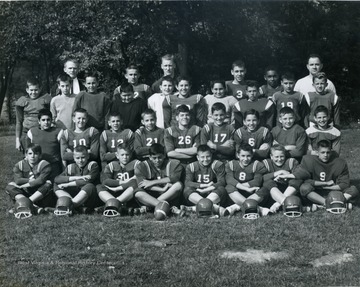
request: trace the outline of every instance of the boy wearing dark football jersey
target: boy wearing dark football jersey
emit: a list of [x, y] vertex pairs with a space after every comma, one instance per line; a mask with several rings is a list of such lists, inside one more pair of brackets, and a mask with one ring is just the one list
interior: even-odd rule
[[149, 149], [153, 143], [158, 143], [164, 146], [164, 130], [156, 126], [156, 113], [151, 109], [146, 109], [142, 114], [142, 121], [143, 127], [141, 127], [135, 131], [134, 150], [138, 159], [145, 159], [149, 157]]
[[315, 88], [316, 92], [310, 92], [304, 96], [310, 109], [309, 120], [308, 127], [316, 123], [314, 119], [314, 112], [317, 107], [321, 105], [325, 106], [329, 111], [330, 115], [330, 119], [335, 125], [339, 125], [340, 123], [339, 97], [335, 93], [331, 91], [326, 89], [328, 83], [326, 74], [323, 72], [319, 72], [313, 76], [313, 85]]
[[165, 146], [168, 158], [177, 159], [183, 164], [187, 164], [195, 161], [196, 159], [197, 146], [200, 144], [200, 134], [201, 128], [195, 125], [189, 127], [190, 119], [190, 112], [189, 108], [185, 105], [180, 105], [176, 110], [176, 115], [177, 125], [170, 127], [165, 130]]
[[[278, 116], [280, 111], [283, 107], [289, 107], [294, 110], [295, 118], [295, 122], [301, 125], [303, 124], [303, 111], [301, 110], [303, 103], [303, 95], [299, 92], [294, 91], [295, 82], [295, 78], [293, 74], [288, 72], [282, 75], [281, 78], [282, 91], [277, 92], [273, 95], [272, 100], [276, 107], [276, 112]], [[281, 126], [280, 122], [276, 123]]]
[[213, 123], [207, 124], [202, 129], [200, 137], [201, 144], [209, 146], [214, 152], [214, 158], [224, 161], [229, 160], [234, 158], [235, 150], [235, 146], [233, 138], [234, 136], [234, 131], [235, 131], [233, 126], [225, 122], [226, 112], [226, 108], [224, 104], [220, 103], [215, 103], [211, 108]]
[[[235, 204], [234, 204], [227, 208], [232, 215], [235, 211], [240, 211], [242, 205], [246, 199], [253, 199], [260, 203], [268, 197], [269, 193], [268, 188], [262, 187], [263, 176], [266, 172], [265, 166], [260, 162], [253, 159], [253, 148], [248, 144], [242, 144], [237, 150], [237, 154], [238, 160], [233, 160], [228, 162], [225, 167], [226, 177], [226, 190], [230, 198]], [[261, 215], [266, 215], [270, 210], [259, 206]]]
[[236, 146], [236, 150], [242, 144], [246, 143], [253, 147], [254, 159], [263, 159], [268, 157], [269, 152], [272, 140], [272, 136], [268, 128], [259, 126], [259, 112], [253, 109], [249, 109], [244, 114], [244, 126], [236, 130], [234, 135], [234, 139]]
[[87, 91], [82, 91], [76, 96], [73, 108], [73, 112], [74, 111], [79, 108], [85, 109], [88, 113], [88, 125], [95, 128], [99, 131], [103, 131], [107, 125], [105, 120], [110, 108], [110, 98], [103, 92], [99, 92], [98, 89], [99, 82], [98, 81], [98, 76], [94, 73], [88, 73], [85, 77], [85, 84]]
[[340, 146], [341, 132], [334, 126], [329, 124], [329, 113], [328, 109], [324, 106], [320, 105], [315, 109], [314, 114], [314, 120], [316, 124], [306, 129], [306, 133], [308, 137], [309, 141], [308, 149], [308, 153], [317, 155], [317, 143], [322, 140], [327, 140], [331, 142], [332, 146], [332, 150], [339, 155], [340, 153]]
[[138, 185], [138, 188], [135, 192], [135, 198], [142, 204], [152, 209], [162, 202], [168, 202], [169, 204], [173, 203], [179, 199], [183, 186], [180, 180], [183, 172], [183, 168], [181, 164], [178, 160], [166, 159], [165, 151], [164, 147], [159, 144], [153, 144], [149, 149], [150, 158], [140, 163], [135, 166], [135, 173]]
[[279, 126], [274, 127], [271, 132], [273, 137], [273, 145], [278, 144], [284, 146], [287, 152], [287, 157], [291, 157], [299, 159], [306, 153], [307, 145], [307, 137], [304, 129], [295, 123], [295, 114], [293, 110], [289, 107], [283, 107], [279, 112], [279, 122], [281, 123], [281, 127]]
[[[17, 205], [23, 201], [25, 197], [29, 199], [29, 208], [35, 210], [35, 214], [40, 213], [41, 209], [37, 206], [50, 207], [54, 205], [54, 198], [52, 192], [52, 185], [49, 179], [51, 172], [51, 165], [45, 160], [41, 160], [41, 147], [36, 144], [29, 144], [25, 152], [25, 159], [21, 160], [20, 162], [16, 163], [13, 169], [14, 181], [9, 183], [6, 187], [5, 191], [10, 197], [13, 202]], [[21, 212], [18, 213], [16, 208], [12, 210], [16, 218], [22, 218]]]
[[[151, 89], [149, 85], [139, 83], [140, 73], [138, 66], [134, 65], [130, 65], [126, 68], [124, 76], [126, 78], [127, 82], [133, 86], [134, 92], [134, 98], [138, 97], [146, 101], [148, 101], [147, 100], [151, 94]], [[114, 91], [112, 100], [114, 101], [117, 99], [121, 99], [121, 86], [118, 86]]]
[[347, 202], [356, 197], [359, 193], [356, 187], [350, 185], [349, 170], [346, 161], [331, 152], [331, 142], [324, 140], [318, 142], [317, 147], [318, 155], [308, 155], [304, 156], [298, 168], [291, 174], [281, 175], [280, 178], [296, 178], [304, 180], [304, 182], [300, 187], [300, 194], [314, 203], [325, 207], [326, 195], [331, 191], [341, 191], [343, 194]]
[[122, 116], [122, 125], [124, 129], [130, 129], [134, 132], [138, 128], [140, 127], [141, 123], [141, 116], [142, 112], [146, 109], [146, 100], [139, 97], [135, 97], [134, 89], [132, 85], [128, 83], [121, 85], [120, 89], [121, 89], [120, 97], [113, 102], [109, 113], [116, 113]]
[[197, 150], [197, 161], [186, 166], [186, 176], [184, 194], [185, 199], [195, 206], [187, 207], [181, 206], [182, 209], [189, 210], [195, 213], [196, 209], [196, 205], [201, 199], [206, 198], [210, 199], [214, 203], [213, 208], [214, 212], [222, 217], [230, 214], [224, 207], [220, 206], [225, 203], [227, 198], [227, 194], [225, 188], [225, 168], [222, 162], [212, 159], [212, 152], [209, 146], [205, 145], [200, 145]]
[[272, 96], [277, 92], [281, 91], [282, 87], [279, 84], [279, 76], [278, 69], [273, 66], [269, 66], [265, 68], [264, 74], [264, 78], [266, 82], [267, 83], [259, 88], [260, 97], [264, 97], [268, 99], [272, 99]]
[[176, 115], [176, 108], [181, 105], [186, 105], [189, 109], [190, 114], [191, 116], [189, 125], [197, 125], [201, 127], [206, 123], [207, 119], [207, 109], [205, 100], [201, 94], [191, 94], [191, 83], [190, 79], [186, 77], [181, 76], [177, 78], [176, 87], [177, 91], [178, 90], [177, 94], [165, 96], [165, 100], [163, 102], [164, 119], [165, 127], [169, 127], [177, 124]]
[[243, 123], [243, 113], [248, 110], [253, 109], [259, 112], [260, 118], [260, 126], [265, 126], [269, 128], [273, 126], [274, 107], [272, 102], [266, 98], [259, 98], [258, 85], [256, 81], [246, 81], [247, 86], [246, 87], [246, 94], [247, 98], [244, 98], [235, 104], [233, 110], [235, 122], [235, 129], [242, 127]]
[[31, 143], [37, 144], [41, 146], [42, 152], [42, 159], [50, 163], [52, 172], [50, 178], [51, 181], [59, 174], [62, 172], [62, 165], [60, 149], [60, 140], [62, 135], [62, 131], [60, 128], [51, 126], [52, 120], [52, 113], [47, 109], [43, 109], [39, 111], [38, 117], [39, 123], [39, 127], [35, 127], [30, 129], [27, 134], [27, 146]]
[[278, 177], [281, 175], [292, 173], [297, 166], [298, 166], [298, 162], [293, 158], [286, 159], [286, 151], [284, 147], [280, 145], [276, 145], [271, 148], [270, 155], [270, 159], [264, 159], [263, 162], [267, 171], [267, 173], [263, 175], [264, 182], [263, 186], [270, 190], [270, 194], [275, 202], [270, 208], [270, 212], [275, 213], [279, 210], [285, 199], [289, 196], [294, 195], [299, 191], [300, 185], [303, 181], [296, 179], [292, 179], [288, 181], [282, 180]]
[[247, 86], [244, 80], [247, 71], [245, 65], [245, 63], [241, 60], [237, 60], [232, 63], [231, 75], [233, 76], [233, 80], [227, 81], [225, 82], [226, 88], [226, 94], [234, 96], [238, 101], [244, 97], [245, 97], [246, 92], [246, 88]]
[[75, 125], [75, 129], [73, 130], [68, 129], [63, 131], [61, 139], [61, 155], [64, 167], [70, 162], [73, 162], [73, 151], [76, 146], [81, 145], [86, 146], [89, 154], [90, 160], [98, 161], [99, 149], [99, 133], [97, 129], [93, 127], [87, 127], [88, 117], [87, 111], [81, 108], [74, 110], [73, 117], [73, 121]]
[[140, 162], [136, 160], [130, 162], [132, 154], [130, 147], [123, 143], [117, 146], [116, 157], [118, 159], [106, 165], [101, 177], [101, 185], [97, 185], [97, 190], [99, 198], [105, 203], [111, 199], [115, 199], [119, 201], [119, 203], [124, 205], [132, 199], [133, 199], [135, 189], [137, 188], [137, 184], [134, 171], [135, 165]]
[[[89, 154], [86, 146], [79, 145], [74, 148], [73, 157], [75, 163], [70, 164], [65, 168], [64, 172], [55, 178], [54, 192], [58, 199], [58, 204], [60, 198], [65, 197], [69, 198], [72, 204], [67, 207], [71, 210], [73, 208], [87, 207], [88, 211], [93, 210], [95, 202], [96, 188], [95, 186], [99, 179], [99, 165], [94, 161], [89, 161]], [[58, 215], [57, 208], [54, 213]]]
[[103, 168], [112, 161], [117, 159], [116, 153], [118, 145], [124, 143], [128, 145], [131, 150], [133, 150], [134, 137], [134, 133], [129, 129], [122, 129], [122, 120], [119, 114], [115, 113], [111, 113], [109, 116], [108, 123], [110, 130], [105, 130], [101, 133], [100, 138], [100, 157], [101, 163]]

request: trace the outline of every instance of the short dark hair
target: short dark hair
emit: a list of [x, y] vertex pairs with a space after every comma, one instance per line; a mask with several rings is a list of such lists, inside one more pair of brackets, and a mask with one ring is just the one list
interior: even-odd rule
[[197, 153], [202, 152], [208, 152], [212, 153], [212, 151], [210, 147], [208, 145], [204, 144], [203, 145], [199, 145], [197, 149]]
[[317, 149], [321, 148], [321, 147], [325, 148], [329, 148], [332, 149], [332, 143], [330, 141], [326, 140], [320, 140], [317, 144]]
[[124, 143], [121, 143], [117, 145], [117, 151], [121, 150], [122, 149], [127, 151], [128, 152], [130, 153], [128, 154], [132, 154], [132, 150], [130, 146], [128, 144]]
[[149, 149], [149, 155], [164, 154], [165, 156], [165, 149], [163, 145], [156, 143], [155, 143], [151, 145]]
[[183, 105], [178, 106], [176, 109], [176, 115], [179, 115], [181, 113], [190, 113], [190, 111], [189, 107], [183, 104]]
[[322, 105], [320, 105], [317, 107], [316, 108], [314, 112], [314, 116], [318, 115], [317, 114], [322, 112], [326, 114], [327, 115], [329, 115], [329, 111], [328, 108]]
[[250, 152], [252, 154], [254, 153], [253, 148], [252, 146], [247, 143], [242, 143], [242, 144], [238, 146], [237, 151], [237, 153], [240, 153], [241, 150], [248, 152]]
[[108, 120], [110, 120], [111, 117], [119, 117], [120, 119], [121, 121], [122, 119], [122, 118], [120, 114], [121, 113], [119, 113], [115, 111], [111, 111], [108, 116]]
[[219, 102], [217, 102], [213, 104], [211, 108], [211, 113], [214, 113], [215, 111], [219, 111], [221, 110], [225, 112], [226, 114], [226, 108], [224, 104]]
[[93, 70], [88, 70], [90, 71], [86, 71], [85, 74], [85, 79], [89, 77], [95, 78], [98, 82], [98, 72]]
[[139, 67], [138, 66], [134, 64], [131, 64], [127, 66], [125, 70], [125, 72], [126, 74], [128, 70], [133, 69], [137, 70], [139, 73]]
[[88, 150], [86, 146], [82, 145], [78, 145], [74, 148], [74, 152], [76, 152], [88, 154]]
[[134, 93], [134, 89], [132, 85], [128, 83], [124, 83], [122, 84], [121, 84], [120, 88], [120, 92], [123, 93]]
[[274, 65], [271, 65], [267, 66], [264, 70], [264, 75], [266, 75], [268, 71], [274, 71], [278, 74], [279, 74], [279, 70], [278, 67], [277, 67]]
[[182, 81], [187, 81], [189, 84], [190, 87], [192, 85], [192, 81], [191, 81], [190, 77], [189, 77], [185, 75], [179, 75], [181, 76], [177, 77], [176, 81], [176, 85], [177, 85]]
[[41, 109], [40, 111], [39, 109], [38, 115], [38, 119], [40, 120], [42, 116], [49, 116], [52, 120], [52, 114], [50, 110], [48, 109]]
[[161, 78], [160, 86], [161, 85], [162, 85], [164, 81], [170, 82], [173, 86], [174, 84], [174, 79], [170, 76], [168, 75]]
[[42, 149], [40, 145], [33, 143], [32, 143], [28, 145], [25, 151], [25, 155], [30, 149], [31, 151], [32, 149], [33, 153], [41, 155], [42, 153]]
[[310, 54], [307, 59], [307, 65], [308, 63], [310, 58], [317, 58], [321, 61], [319, 62], [322, 63], [322, 58], [317, 54]]
[[236, 68], [234, 67], [246, 68], [245, 64], [243, 60], [235, 60], [232, 64], [232, 69]]
[[156, 114], [154, 110], [150, 109], [145, 109], [143, 113], [142, 112], [141, 117], [143, 120], [146, 115], [151, 115], [155, 117], [156, 119]]
[[40, 83], [38, 79], [35, 77], [31, 77], [26, 79], [26, 84], [27, 88], [31, 85], [40, 87]]
[[288, 71], [286, 72], [281, 75], [281, 79], [282, 81], [286, 79], [287, 80], [291, 80], [295, 81], [295, 77], [293, 73]]
[[65, 82], [71, 82], [72, 79], [71, 78], [68, 74], [64, 73], [60, 73], [62, 74], [59, 74], [56, 80], [57, 84], [60, 85], [60, 81]]
[[225, 89], [225, 82], [221, 80], [217, 79], [215, 80], [214, 80], [210, 82], [211, 88], [213, 88], [215, 84], [221, 84]]
[[245, 120], [246, 119], [248, 115], [255, 115], [258, 120], [259, 120], [260, 117], [259, 112], [254, 109], [248, 109], [250, 110], [246, 110], [244, 113], [243, 119]]
[[257, 81], [251, 80], [247, 80], [246, 83], [246, 89], [249, 87], [255, 87], [257, 90], [259, 87], [259, 85]]
[[86, 109], [82, 108], [78, 108], [74, 110], [73, 115], [74, 117], [76, 113], [82, 113], [86, 114], [86, 117], [88, 117], [88, 113]]

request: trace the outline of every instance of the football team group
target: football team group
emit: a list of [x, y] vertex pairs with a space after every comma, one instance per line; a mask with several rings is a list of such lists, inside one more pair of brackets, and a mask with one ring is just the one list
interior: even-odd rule
[[307, 60], [308, 75], [297, 81], [292, 73], [287, 72], [280, 75], [276, 67], [269, 66], [264, 71], [265, 84], [259, 87], [256, 81], [245, 81], [246, 69], [243, 61], [235, 61], [231, 66], [232, 81], [214, 80], [211, 84], [211, 93], [205, 96], [191, 93], [191, 80], [185, 76], [175, 76], [176, 65], [172, 54], [161, 57], [161, 65], [164, 75], [151, 86], [139, 82], [140, 74], [137, 66], [129, 64], [124, 73], [125, 81], [110, 96], [99, 90], [98, 74], [92, 72], [86, 73], [83, 81], [78, 78], [78, 61], [69, 58], [64, 64], [64, 73], [59, 75], [50, 95], [41, 95], [39, 82], [35, 79], [27, 79], [26, 94], [16, 101], [16, 148], [26, 156], [13, 169], [14, 180], [6, 186], [6, 192], [15, 205], [8, 211], [21, 219], [45, 212], [51, 212], [57, 216], [97, 212], [109, 217], [144, 214], [152, 211], [157, 220], [164, 220], [168, 215], [181, 216], [196, 212], [198, 216], [220, 217], [231, 216], [241, 212], [244, 218], [253, 219], [282, 211], [288, 217], [299, 217], [304, 212], [320, 210], [340, 214], [351, 208], [358, 191], [356, 187], [350, 185], [349, 171], [346, 162], [340, 157], [339, 102], [335, 87], [322, 70], [321, 57], [311, 54]]

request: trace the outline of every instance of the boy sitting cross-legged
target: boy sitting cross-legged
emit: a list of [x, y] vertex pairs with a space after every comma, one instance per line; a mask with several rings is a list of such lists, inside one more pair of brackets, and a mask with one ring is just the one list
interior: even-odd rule
[[54, 213], [56, 215], [71, 215], [74, 208], [78, 208], [82, 211], [89, 212], [93, 210], [95, 202], [96, 189], [95, 185], [98, 180], [99, 174], [99, 165], [94, 161], [89, 161], [89, 154], [86, 146], [79, 145], [74, 148], [73, 157], [75, 162], [67, 166], [62, 174], [58, 175], [55, 179], [54, 191], [58, 199]]
[[227, 196], [225, 188], [225, 168], [222, 162], [212, 159], [212, 153], [210, 147], [206, 145], [200, 145], [197, 150], [197, 159], [199, 160], [186, 166], [186, 176], [184, 194], [185, 199], [189, 202], [195, 205], [190, 207], [181, 206], [182, 209], [195, 212], [196, 210], [196, 204], [203, 198], [209, 198], [213, 203], [213, 211], [221, 216], [229, 215], [229, 211], [222, 207], [221, 205], [225, 203]]
[[[116, 154], [117, 161], [112, 161], [111, 163], [107, 164], [102, 174], [101, 179], [102, 184], [97, 186], [98, 196], [105, 204], [105, 209], [103, 213], [106, 216], [117, 216], [121, 214], [120, 205], [124, 206], [128, 202], [133, 199], [135, 189], [137, 188], [137, 184], [134, 172], [135, 165], [140, 162], [136, 160], [130, 162], [132, 154], [132, 152], [129, 146], [125, 144], [118, 144]], [[130, 208], [129, 210], [131, 215]]]
[[[180, 180], [184, 169], [178, 160], [166, 159], [165, 150], [163, 146], [159, 144], [153, 144], [149, 149], [150, 158], [140, 163], [135, 166], [135, 173], [138, 184], [138, 188], [135, 192], [135, 198], [142, 204], [149, 208], [153, 209], [159, 204], [164, 202], [170, 209], [170, 205], [179, 199], [183, 186]], [[175, 214], [178, 210], [173, 208], [172, 210]]]
[[274, 127], [271, 132], [273, 137], [273, 145], [278, 144], [283, 145], [287, 152], [287, 157], [291, 157], [299, 159], [306, 153], [307, 143], [307, 137], [304, 129], [295, 123], [295, 114], [293, 110], [289, 107], [285, 107], [279, 110], [279, 122], [281, 123], [281, 127], [279, 126]]
[[[262, 187], [263, 174], [267, 173], [263, 163], [253, 159], [253, 148], [248, 144], [243, 144], [237, 148], [237, 154], [238, 160], [233, 160], [228, 162], [225, 167], [226, 175], [226, 189], [230, 199], [236, 204], [234, 204], [227, 208], [231, 215], [240, 210], [242, 205], [246, 199], [253, 199], [259, 203], [267, 199], [269, 193], [268, 188]], [[268, 215], [269, 209], [261, 207], [259, 207], [261, 216]]]
[[134, 150], [138, 159], [147, 159], [149, 156], [149, 149], [153, 143], [158, 143], [164, 146], [164, 129], [160, 128], [156, 126], [156, 113], [151, 109], [146, 109], [142, 114], [142, 119], [141, 121], [144, 126], [139, 128], [135, 131]]
[[292, 179], [288, 181], [283, 180], [279, 179], [279, 175], [292, 173], [298, 165], [298, 161], [293, 158], [286, 159], [286, 151], [284, 147], [280, 145], [276, 145], [270, 148], [270, 159], [264, 159], [263, 162], [268, 172], [263, 176], [264, 183], [263, 185], [269, 190], [271, 196], [275, 202], [270, 208], [270, 212], [275, 213], [279, 210], [284, 201], [288, 196], [295, 195], [299, 190], [302, 181], [297, 179]]
[[87, 127], [88, 115], [86, 110], [79, 108], [74, 111], [73, 116], [73, 121], [75, 124], [75, 129], [73, 130], [68, 129], [63, 131], [61, 139], [61, 155], [64, 167], [69, 163], [74, 162], [73, 155], [73, 151], [76, 146], [80, 145], [84, 145], [88, 150], [89, 156], [91, 160], [98, 160], [99, 148], [99, 133], [97, 129], [93, 127]]
[[48, 207], [54, 206], [55, 201], [52, 192], [52, 183], [48, 180], [51, 173], [51, 165], [46, 161], [41, 159], [42, 150], [40, 146], [36, 144], [29, 144], [25, 152], [25, 158], [16, 164], [15, 165], [13, 171], [15, 180], [7, 185], [5, 190], [15, 204], [14, 208], [10, 210], [18, 219], [26, 218], [30, 217], [34, 214], [39, 214], [43, 209], [37, 206]]
[[331, 143], [326, 140], [318, 141], [317, 148], [317, 155], [308, 155], [304, 156], [298, 168], [291, 174], [280, 175], [279, 178], [296, 178], [305, 180], [303, 184], [300, 187], [300, 191], [301, 195], [320, 207], [327, 208], [326, 203], [327, 197], [333, 194], [334, 191], [338, 193], [340, 192], [339, 204], [342, 205], [342, 213], [347, 209], [351, 209], [353, 205], [349, 201], [355, 198], [359, 193], [358, 189], [354, 186], [350, 185], [349, 171], [346, 161], [331, 152]]
[[109, 130], [105, 130], [101, 133], [100, 138], [100, 156], [102, 167], [103, 168], [109, 163], [117, 159], [116, 153], [118, 145], [124, 143], [128, 145], [131, 150], [133, 150], [134, 137], [134, 133], [129, 129], [122, 129], [122, 119], [118, 113], [112, 112], [114, 113], [110, 113], [108, 120], [108, 124], [110, 128]]
[[225, 122], [226, 114], [226, 109], [224, 104], [220, 103], [214, 103], [211, 109], [212, 117], [214, 122], [204, 126], [201, 132], [201, 144], [205, 144], [214, 150], [214, 157], [224, 162], [224, 161], [233, 159], [235, 153], [234, 134], [235, 130], [233, 126]]

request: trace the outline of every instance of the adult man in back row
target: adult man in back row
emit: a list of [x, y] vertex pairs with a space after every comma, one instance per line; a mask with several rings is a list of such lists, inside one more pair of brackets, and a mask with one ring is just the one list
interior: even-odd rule
[[[299, 92], [306, 96], [309, 92], [315, 92], [315, 88], [313, 85], [313, 76], [322, 70], [323, 66], [322, 61], [319, 55], [315, 54], [311, 54], [308, 58], [308, 62], [306, 66], [310, 74], [298, 80], [295, 85], [294, 90], [295, 91]], [[334, 92], [334, 94], [336, 94], [336, 90], [334, 84], [328, 79], [327, 81], [327, 85], [326, 90]]]

